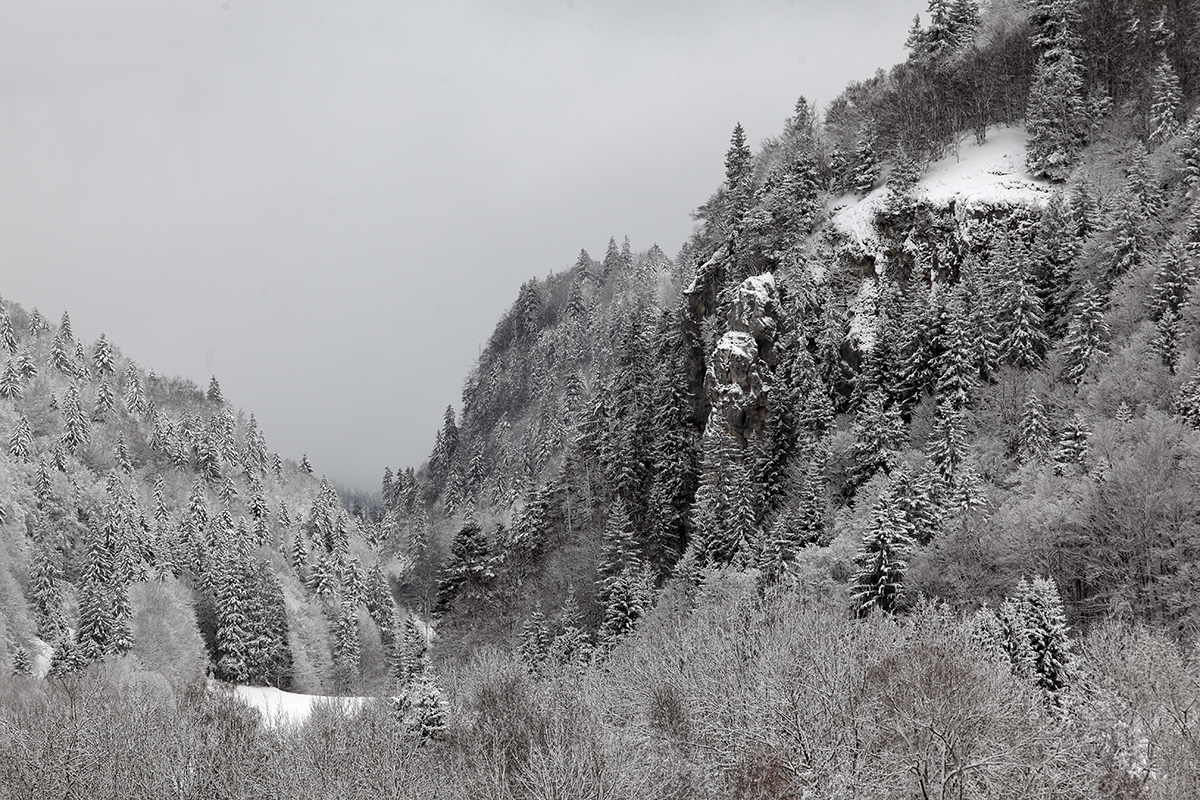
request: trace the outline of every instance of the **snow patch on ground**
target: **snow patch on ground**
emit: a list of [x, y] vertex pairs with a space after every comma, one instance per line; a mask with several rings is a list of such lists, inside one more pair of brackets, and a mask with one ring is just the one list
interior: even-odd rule
[[959, 146], [957, 154], [952, 154], [932, 164], [920, 181], [918, 192], [934, 206], [946, 208], [952, 201], [956, 206], [1043, 205], [1049, 200], [1051, 190], [1048, 182], [1034, 179], [1025, 169], [1027, 133], [1023, 127], [994, 127], [988, 129], [984, 144], [976, 145], [973, 136]]
[[303, 725], [311, 715], [317, 705], [327, 705], [340, 708], [348, 714], [360, 710], [366, 702], [373, 698], [359, 697], [324, 696], [288, 692], [272, 687], [264, 687], [237, 685], [231, 686], [210, 680], [209, 686], [211, 690], [228, 692], [245, 704], [259, 711], [268, 726]]
[[[1044, 206], [1049, 199], [1052, 190], [1048, 182], [1033, 178], [1025, 169], [1027, 133], [1023, 127], [992, 127], [988, 129], [984, 144], [978, 146], [971, 135], [955, 151], [930, 165], [915, 189], [916, 198], [940, 209], [954, 205], [956, 215], [961, 219], [971, 211], [997, 206]], [[891, 191], [885, 186], [880, 186], [863, 198], [850, 194], [838, 198], [829, 205], [834, 226], [851, 240], [870, 252], [878, 241], [874, 221], [884, 207]]]

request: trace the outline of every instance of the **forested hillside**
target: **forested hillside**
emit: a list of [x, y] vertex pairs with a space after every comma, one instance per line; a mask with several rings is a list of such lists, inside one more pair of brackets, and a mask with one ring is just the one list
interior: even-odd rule
[[[582, 253], [572, 269], [527, 283], [491, 337], [422, 471], [384, 479], [386, 525], [427, 524], [445, 562], [415, 577], [413, 586], [442, 614], [442, 652], [479, 640], [512, 645], [523, 626], [550, 635], [577, 626], [601, 650], [627, 632], [674, 575], [698, 580], [707, 568], [753, 569], [762, 588], [779, 582], [807, 593], [842, 596], [855, 614], [902, 612], [924, 595], [965, 611], [1003, 601], [1024, 577], [1052, 577], [1077, 628], [1111, 617], [1152, 622], [1191, 642], [1197, 631], [1194, 510], [1197, 333], [1191, 292], [1200, 242], [1200, 136], [1197, 10], [1186, 4], [1007, 3], [933, 2], [908, 34], [909, 61], [849, 88], [820, 116], [801, 98], [782, 132], [753, 152], [740, 125], [733, 130], [723, 186], [696, 212], [696, 233], [675, 258], [611, 244], [601, 262]], [[960, 174], [989, 149], [989, 136], [1008, 147], [1011, 174], [988, 162], [972, 178]]]
[[100, 660], [127, 655], [136, 664], [183, 682], [210, 673], [225, 680], [325, 692], [391, 689], [389, 649], [403, 636], [387, 577], [406, 568], [378, 551], [378, 531], [358, 514], [351, 517], [328, 480], [315, 478], [306, 457], [297, 466], [271, 451], [253, 413], [248, 418], [225, 401], [215, 376], [205, 392], [185, 380], [159, 377], [126, 358], [104, 336], [88, 346], [74, 337], [67, 312], [55, 326], [37, 312], [5, 302], [0, 310], [0, 333], [6, 361], [0, 373], [4, 562], [1, 664], [5, 672], [66, 675]]
[[[83, 786], [69, 770], [21, 771], [53, 753], [77, 696], [91, 704], [90, 731], [137, 709], [174, 743], [157, 779], [197, 796], [391, 794], [431, 797], [1192, 797], [1200, 794], [1200, 302], [1200, 8], [1189, 2], [1061, 0], [933, 0], [907, 33], [908, 60], [849, 87], [822, 111], [800, 98], [780, 132], [756, 146], [734, 125], [721, 186], [695, 211], [695, 233], [674, 256], [612, 239], [600, 260], [582, 251], [571, 268], [524, 284], [479, 356], [424, 465], [384, 473], [380, 505], [349, 516], [328, 484], [269, 454], [254, 420], [237, 417], [218, 393], [145, 375], [102, 340], [90, 347], [8, 304], [0, 335], [11, 356], [0, 380], [2, 418], [12, 438], [5, 459], [5, 665], [19, 673], [48, 658], [49, 680], [13, 678], [8, 696], [37, 691], [38, 702], [6, 701], [0, 771], [12, 785]], [[188, 691], [180, 663], [240, 682], [402, 696], [348, 718], [331, 710], [300, 729], [271, 730], [231, 705]], [[78, 756], [141, 765], [148, 738], [71, 745]], [[176, 686], [159, 695], [119, 679], [132, 668], [165, 673]], [[111, 775], [95, 769], [86, 783], [102, 791]]]

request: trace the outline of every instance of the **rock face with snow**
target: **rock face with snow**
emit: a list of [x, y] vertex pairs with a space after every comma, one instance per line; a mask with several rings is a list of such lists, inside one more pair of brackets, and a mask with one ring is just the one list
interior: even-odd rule
[[[970, 244], [978, 224], [1015, 213], [1028, 215], [1039, 214], [1051, 195], [1050, 184], [1028, 174], [1025, 163], [1027, 133], [1020, 127], [991, 127], [983, 144], [963, 143], [952, 153], [930, 165], [913, 191], [913, 201], [951, 220], [959, 238]], [[832, 208], [832, 221], [852, 250], [873, 258], [882, 256], [883, 245], [876, 223], [888, 204], [891, 190], [886, 186], [881, 186], [862, 198], [850, 196], [837, 200]]]
[[768, 401], [772, 371], [775, 364], [775, 347], [780, 309], [779, 296], [773, 276], [769, 273], [745, 279], [735, 290], [729, 313], [728, 330], [718, 342], [710, 359], [705, 379], [705, 390], [711, 409], [708, 424], [725, 424], [743, 440], [760, 430], [769, 413]]

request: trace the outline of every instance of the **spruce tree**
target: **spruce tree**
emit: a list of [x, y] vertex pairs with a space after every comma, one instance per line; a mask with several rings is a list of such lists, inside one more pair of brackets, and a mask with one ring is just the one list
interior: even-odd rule
[[63, 577], [60, 552], [44, 543], [36, 547], [30, 569], [30, 591], [36, 618], [38, 636], [48, 642], [54, 641], [67, 629], [62, 607], [62, 585]]
[[747, 144], [743, 127], [739, 122], [735, 126], [725, 160], [726, 185], [729, 199], [729, 224], [735, 228], [740, 227], [742, 219], [750, 205], [752, 190], [750, 185], [752, 161], [752, 152]]
[[1086, 142], [1088, 123], [1083, 93], [1082, 70], [1074, 53], [1068, 43], [1060, 41], [1055, 43], [1053, 48], [1040, 57], [1036, 65], [1026, 113], [1026, 126], [1030, 134], [1026, 150], [1028, 168], [1035, 175], [1061, 182], [1067, 178]]
[[864, 617], [875, 609], [889, 614], [895, 611], [902, 591], [907, 562], [913, 543], [911, 532], [899, 504], [889, 488], [881, 496], [873, 508], [872, 523], [864, 538], [854, 561], [854, 573], [851, 584], [852, 609], [856, 616]]
[[97, 421], [101, 421], [105, 420], [108, 414], [115, 406], [116, 400], [110, 385], [107, 379], [103, 379], [101, 382], [97, 392], [97, 397], [93, 413], [93, 419]]
[[28, 463], [31, 459], [31, 449], [33, 442], [32, 431], [25, 416], [21, 415], [17, 419], [9, 440], [9, 455], [23, 463]]
[[219, 383], [213, 374], [211, 378], [206, 394], [206, 399], [210, 402], [220, 405], [224, 404], [224, 400]]
[[92, 360], [98, 375], [102, 377], [108, 377], [112, 375], [114, 370], [114, 355], [110, 344], [102, 333], [93, 350]]
[[68, 389], [63, 401], [62, 409], [63, 423], [63, 432], [60, 437], [60, 442], [67, 452], [74, 453], [78, 447], [90, 441], [90, 425], [87, 415], [83, 412], [77, 385], [72, 384]]
[[539, 602], [522, 627], [518, 649], [518, 655], [529, 670], [535, 675], [541, 672], [550, 654], [550, 649], [552, 642], [547, 621]]
[[19, 343], [10, 317], [6, 308], [0, 302], [0, 342], [9, 353], [11, 355], [16, 355]]
[[851, 178], [851, 187], [855, 194], [865, 195], [871, 192], [879, 176], [879, 165], [874, 149], [872, 137], [868, 129], [864, 127], [859, 136], [855, 149], [853, 167]]
[[1173, 411], [1183, 422], [1193, 428], [1200, 429], [1200, 369], [1197, 369], [1189, 379], [1181, 387], [1173, 405]]
[[72, 360], [69, 334], [64, 335], [61, 328], [53, 341], [50, 352], [50, 363], [55, 370], [70, 378], [77, 377], [77, 370]]
[[1182, 95], [1179, 79], [1166, 53], [1163, 53], [1155, 69], [1151, 84], [1151, 101], [1149, 117], [1149, 142], [1155, 145], [1160, 144], [1172, 138], [1179, 130], [1180, 124], [1179, 117], [1182, 106]]
[[1167, 367], [1172, 374], [1176, 371], [1179, 359], [1179, 348], [1181, 333], [1181, 319], [1178, 311], [1168, 308], [1162, 315], [1155, 324], [1155, 331], [1150, 343], [1151, 347], [1157, 352], [1163, 365]]
[[113, 644], [115, 621], [114, 592], [118, 585], [111, 539], [106, 526], [92, 525], [88, 528], [87, 534], [84, 571], [80, 593], [79, 625], [75, 633], [75, 641], [83, 658], [89, 661], [99, 660], [110, 652]]
[[8, 359], [0, 376], [0, 397], [15, 399], [20, 397], [22, 393], [23, 384], [20, 373], [12, 359]]
[[948, 404], [938, 404], [934, 427], [928, 443], [928, 456], [946, 488], [954, 490], [961, 488], [961, 474], [965, 466], [970, 447], [967, 436], [967, 418], [965, 412]]
[[1091, 429], [1077, 410], [1063, 427], [1052, 459], [1059, 465], [1074, 465], [1086, 470], [1089, 451], [1088, 441], [1091, 435]]
[[1044, 577], [1030, 582], [1024, 579], [1017, 585], [1016, 593], [1003, 603], [998, 615], [1003, 636], [1003, 646], [1015, 673], [1032, 680], [1049, 704], [1060, 705], [1063, 693], [1069, 685], [1073, 658], [1071, 644], [1061, 597], [1053, 583]]
[[1073, 316], [1067, 330], [1063, 345], [1065, 352], [1065, 362], [1062, 373], [1063, 379], [1076, 384], [1081, 382], [1097, 357], [1103, 354], [1103, 344], [1108, 331], [1105, 321], [1101, 295], [1097, 288], [1088, 280], [1084, 285]]
[[579, 665], [589, 663], [594, 649], [582, 627], [583, 621], [582, 613], [575, 596], [574, 587], [570, 586], [559, 615], [559, 632], [550, 644], [550, 658], [560, 665]]
[[1113, 212], [1106, 225], [1103, 249], [1108, 262], [1107, 280], [1114, 281], [1122, 276], [1135, 270], [1141, 265], [1145, 248], [1146, 228], [1146, 217], [1136, 193], [1126, 191], [1118, 194]]
[[1014, 253], [1004, 268], [1001, 278], [1001, 290], [1002, 298], [999, 311], [1002, 329], [1001, 355], [1006, 361], [1020, 368], [1033, 369], [1041, 365], [1048, 342], [1048, 338], [1044, 329], [1044, 317], [1042, 303], [1030, 278], [1023, 267], [1024, 259]]
[[1052, 443], [1050, 431], [1041, 399], [1036, 392], [1031, 390], [1023, 405], [1019, 439], [1019, 450], [1022, 458], [1027, 461], [1039, 461], [1048, 455]]
[[50, 330], [50, 327], [36, 306], [29, 315], [29, 333], [31, 337], [37, 337], [41, 332]]
[[1171, 238], [1163, 247], [1157, 259], [1157, 268], [1152, 286], [1149, 307], [1152, 319], [1157, 321], [1171, 310], [1178, 316], [1190, 297], [1192, 286], [1196, 279], [1195, 270], [1183, 239], [1177, 236]]
[[899, 408], [895, 405], [888, 406], [886, 396], [882, 389], [876, 389], [868, 397], [863, 407], [859, 409], [851, 431], [854, 441], [851, 451], [854, 463], [851, 469], [851, 476], [855, 486], [862, 484], [879, 471], [888, 472], [895, 454], [905, 444], [907, 433]]

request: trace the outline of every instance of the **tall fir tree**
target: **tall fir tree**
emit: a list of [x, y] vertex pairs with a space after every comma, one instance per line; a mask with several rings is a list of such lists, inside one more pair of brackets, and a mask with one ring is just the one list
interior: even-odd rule
[[850, 588], [852, 608], [856, 616], [864, 617], [874, 610], [892, 614], [897, 608], [902, 591], [908, 559], [913, 545], [912, 535], [902, 510], [890, 487], [880, 497], [873, 509], [871, 527], [866, 533], [854, 561], [854, 572]]
[[1084, 285], [1062, 345], [1065, 355], [1062, 377], [1069, 382], [1078, 384], [1085, 378], [1089, 368], [1104, 351], [1104, 342], [1109, 330], [1105, 321], [1102, 297], [1096, 286], [1087, 280]]

